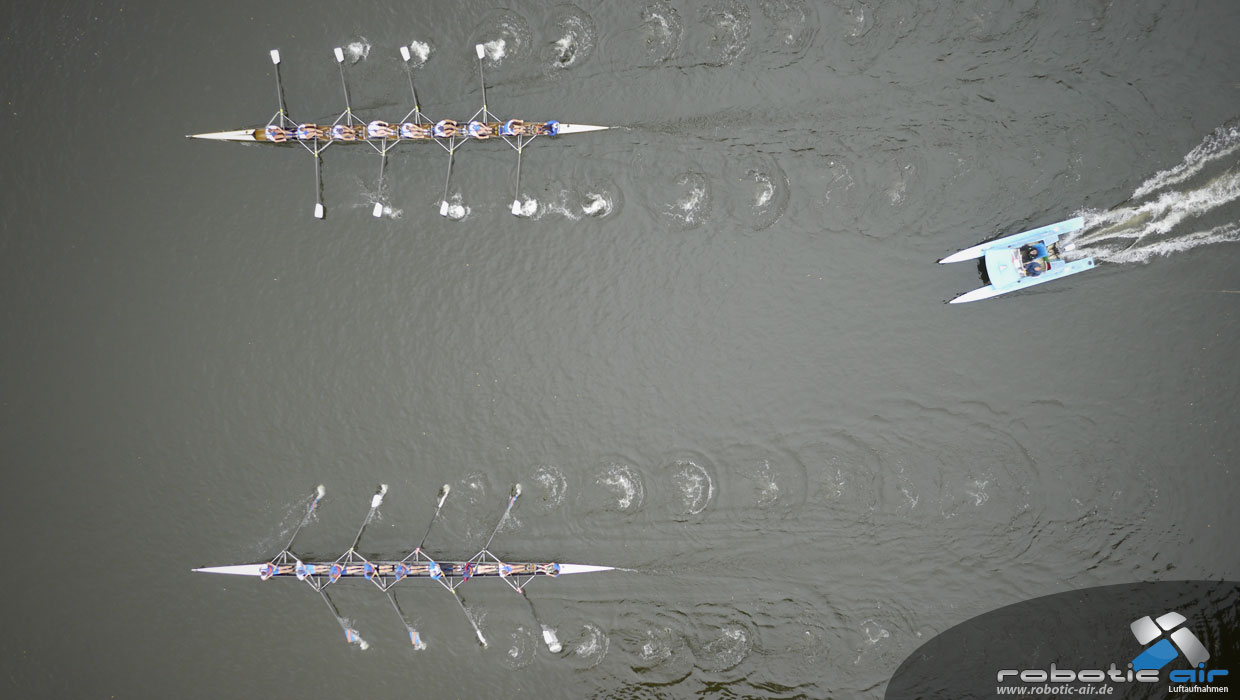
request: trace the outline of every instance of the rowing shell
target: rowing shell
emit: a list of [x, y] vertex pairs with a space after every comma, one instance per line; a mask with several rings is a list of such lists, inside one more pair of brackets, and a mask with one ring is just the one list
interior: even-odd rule
[[314, 217], [325, 218], [320, 156], [328, 147], [338, 144], [367, 144], [381, 157], [373, 216], [380, 217], [385, 213], [383, 183], [388, 153], [396, 146], [409, 141], [433, 141], [448, 153], [448, 167], [439, 209], [440, 216], [448, 216], [451, 209], [448, 199], [455, 152], [462, 146], [473, 141], [499, 140], [517, 151], [514, 197], [510, 209], [512, 215], [522, 215], [520, 196], [521, 161], [525, 147], [538, 137], [576, 134], [607, 130], [607, 126], [553, 122], [529, 123], [501, 119], [487, 108], [486, 83], [483, 70], [484, 46], [478, 43], [476, 50], [482, 94], [482, 106], [467, 121], [433, 120], [421, 110], [414, 84], [411, 47], [400, 46], [414, 106], [399, 123], [369, 122], [377, 128], [373, 133], [367, 129], [367, 123], [353, 114], [344, 67], [345, 56], [342, 48], [334, 48], [344, 94], [345, 110], [329, 125], [299, 124], [288, 116], [280, 75], [280, 55], [278, 49], [270, 52], [276, 79], [278, 110], [263, 128], [190, 134], [188, 138], [221, 141], [300, 146], [314, 156], [316, 197]]
[[[368, 572], [364, 564], [344, 566], [339, 578], [359, 578], [372, 579], [375, 575], [396, 577], [399, 567], [406, 567], [405, 577], [436, 579], [440, 576], [463, 577], [471, 564], [467, 561], [439, 561], [440, 573], [436, 576], [430, 563], [410, 565], [394, 561], [373, 561], [374, 571]], [[571, 564], [508, 562], [510, 569], [502, 573], [499, 564], [484, 564], [475, 565], [469, 575], [481, 577], [526, 576], [546, 575], [553, 576], [610, 571], [615, 567]], [[193, 572], [263, 577], [270, 563], [265, 563], [198, 568]], [[319, 575], [328, 576], [336, 562], [304, 562], [305, 572], [301, 577]], [[293, 564], [283, 564], [267, 577], [298, 577], [297, 566]]]
[[509, 515], [521, 492], [520, 484], [514, 486], [505, 510], [483, 548], [470, 559], [462, 561], [436, 561], [422, 549], [450, 490], [446, 483], [439, 493], [435, 512], [420, 543], [409, 555], [399, 560], [370, 560], [358, 552], [358, 545], [367, 526], [374, 518], [383, 501], [388, 486], [382, 485], [371, 499], [370, 508], [349, 549], [334, 561], [303, 561], [292, 550], [293, 543], [300, 531], [310, 520], [326, 492], [323, 486], [319, 486], [309, 500], [305, 513], [283, 550], [267, 563], [195, 568], [194, 572], [256, 577], [260, 579], [291, 578], [305, 582], [321, 596], [343, 631], [348, 642], [366, 648], [367, 644], [356, 630], [349, 626], [327, 594], [327, 587], [343, 579], [362, 579], [372, 583], [385, 593], [401, 620], [415, 649], [425, 648], [425, 644], [416, 630], [407, 620], [396, 599], [394, 587], [406, 578], [434, 580], [453, 595], [468, 619], [480, 644], [485, 647], [487, 642], [472, 615], [466, 609], [457, 589], [473, 578], [499, 578], [524, 599], [541, 628], [544, 641], [550, 651], [557, 654], [561, 649], [555, 630], [539, 621], [532, 603], [525, 594], [525, 588], [534, 578], [611, 571], [615, 567], [588, 565], [528, 562], [505, 562], [490, 551], [490, 544]]
[[[265, 128], [256, 128], [187, 135], [187, 138], [264, 144], [289, 146], [299, 144], [298, 140], [294, 139], [281, 143], [277, 143], [266, 138]], [[450, 141], [450, 137], [432, 137], [425, 139], [398, 138], [394, 139], [369, 139], [360, 137], [353, 141], [333, 140], [332, 143], [349, 144], [373, 143], [377, 144], [402, 142], [435, 141], [446, 143]], [[558, 136], [608, 130], [611, 127], [586, 124], [570, 124], [560, 123], [554, 136]], [[498, 134], [499, 123], [491, 123], [486, 125]], [[463, 138], [471, 138], [475, 140], [482, 140], [464, 133], [456, 137], [458, 141]]]

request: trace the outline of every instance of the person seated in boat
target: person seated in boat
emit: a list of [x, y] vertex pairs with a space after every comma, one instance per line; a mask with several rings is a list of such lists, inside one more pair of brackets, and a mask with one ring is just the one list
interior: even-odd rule
[[273, 563], [268, 563], [260, 567], [260, 579], [266, 581], [278, 572], [278, 567]]
[[297, 129], [297, 139], [305, 141], [320, 140], [325, 138], [323, 131], [316, 124], [310, 123], [299, 125]]
[[396, 130], [390, 126], [387, 122], [375, 120], [367, 124], [366, 129], [367, 138], [372, 139], [392, 139], [396, 138]]
[[468, 135], [474, 138], [482, 140], [490, 138], [493, 134], [492, 127], [488, 124], [477, 121], [471, 121], [467, 126], [467, 131]]
[[1048, 257], [1047, 246], [1041, 241], [1026, 245], [1021, 247], [1022, 259], [1023, 262], [1029, 262], [1043, 258]]
[[330, 135], [333, 140], [344, 141], [357, 141], [357, 136], [356, 130], [351, 126], [346, 124], [336, 124], [331, 127]]
[[410, 139], [427, 139], [431, 137], [431, 132], [429, 128], [423, 124], [406, 122], [401, 124], [399, 132], [401, 138]]
[[558, 134], [560, 124], [558, 121], [552, 120], [540, 125], [537, 131], [538, 135], [554, 135]]
[[525, 135], [525, 124], [523, 120], [517, 119], [510, 119], [500, 124], [500, 136], [510, 136]]
[[286, 143], [292, 136], [291, 132], [276, 125], [270, 124], [264, 128], [264, 136], [266, 140], [277, 143]]
[[439, 138], [447, 138], [456, 136], [459, 131], [459, 126], [455, 120], [447, 119], [439, 121], [435, 124], [432, 130], [433, 136]]
[[1045, 271], [1046, 267], [1041, 260], [1034, 260], [1025, 265], [1025, 274], [1030, 277], [1036, 277], [1040, 275]]

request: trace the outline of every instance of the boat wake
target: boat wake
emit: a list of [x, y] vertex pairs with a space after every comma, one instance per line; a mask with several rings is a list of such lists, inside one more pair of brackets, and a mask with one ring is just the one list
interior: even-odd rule
[[1085, 226], [1080, 232], [1066, 238], [1064, 242], [1076, 245], [1069, 258], [1090, 257], [1116, 263], [1147, 262], [1155, 257], [1169, 255], [1212, 243], [1240, 241], [1240, 207], [1230, 206], [1240, 195], [1240, 126], [1225, 125], [1217, 129], [1186, 155], [1182, 163], [1168, 170], [1159, 172], [1138, 187], [1129, 201], [1108, 211], [1088, 210], [1077, 213], [1085, 218]]

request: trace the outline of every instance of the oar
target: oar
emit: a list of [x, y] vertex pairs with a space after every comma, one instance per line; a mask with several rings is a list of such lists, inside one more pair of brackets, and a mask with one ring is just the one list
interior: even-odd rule
[[531, 615], [540, 628], [542, 633], [543, 639], [550, 652], [554, 653], [558, 653], [562, 650], [562, 646], [558, 639], [555, 629], [541, 622], [532, 602], [525, 594], [523, 590], [519, 593], [528, 605]]
[[487, 641], [481, 632], [473, 617], [466, 608], [461, 598], [453, 588], [448, 588], [450, 592], [456, 600], [462, 611], [470, 623], [482, 647], [486, 648], [488, 645]]
[[320, 484], [316, 489], [309, 503], [305, 514], [295, 529], [284, 549], [286, 552], [290, 550], [294, 540], [300, 531], [311, 519], [319, 503], [325, 496], [325, 487]]
[[[410, 47], [406, 46], [400, 46], [400, 53], [405, 63], [414, 104], [414, 110], [409, 114], [414, 115], [421, 116], [419, 99], [418, 99], [413, 77], [413, 69], [410, 64], [411, 58]], [[406, 118], [407, 121], [409, 115]]]
[[431, 531], [433, 525], [439, 516], [443, 504], [450, 490], [450, 485], [445, 482], [438, 495], [438, 500], [435, 512], [415, 552], [419, 552], [422, 548]]
[[351, 126], [353, 123], [353, 116], [351, 110], [351, 106], [348, 89], [343, 67], [344, 57], [343, 49], [340, 47], [335, 47], [334, 53], [339, 69], [346, 106], [346, 112], [347, 124]]
[[518, 154], [516, 176], [516, 184], [514, 194], [514, 199], [511, 206], [511, 213], [515, 216], [520, 215], [520, 208], [521, 204], [519, 198], [521, 171], [521, 164], [523, 148], [523, 144], [519, 135], [518, 137], [518, 146], [516, 150]]
[[320, 157], [316, 139], [316, 147], [313, 153], [315, 166], [316, 192], [316, 201], [314, 213], [315, 218], [323, 219], [325, 215], [325, 211], [322, 199], [322, 183], [320, 167]]
[[483, 121], [487, 121], [490, 115], [487, 108], [486, 87], [483, 69], [483, 60], [485, 57], [485, 46], [480, 43], [475, 46], [478, 59], [479, 72], [482, 94], [482, 115]]
[[456, 136], [450, 137], [449, 156], [449, 163], [445, 180], [444, 191], [440, 206], [439, 215], [447, 217], [449, 205], [447, 200], [450, 180], [456, 147]]
[[400, 608], [398, 604], [393, 591], [389, 589], [387, 595], [393, 607], [409, 635], [411, 643], [415, 650], [420, 650], [425, 649], [426, 645], [419, 635], [415, 628], [408, 623], [403, 612]]
[[383, 181], [386, 162], [387, 149], [386, 144], [380, 152], [381, 159], [376, 196], [380, 200], [375, 202], [372, 213], [375, 218], [381, 217], [383, 212]]
[[491, 535], [482, 549], [483, 552], [487, 552], [494, 537], [507, 518], [514, 504], [521, 493], [521, 488], [520, 484], [516, 484], [513, 489], [505, 511], [501, 517]]
[[319, 588], [319, 593], [333, 616], [341, 627], [345, 634], [347, 643], [356, 644], [363, 650], [367, 649], [369, 645], [360, 635], [355, 629], [351, 628], [340, 614], [338, 609], [330, 600], [323, 588]]
[[354, 552], [361, 538], [364, 531], [373, 518], [376, 512], [381, 505], [388, 488], [387, 484], [381, 484], [376, 493], [372, 496], [370, 509], [357, 534], [348, 552]]
[[282, 87], [280, 71], [280, 54], [278, 49], [271, 49], [270, 56], [273, 64], [276, 79], [278, 110], [278, 117], [282, 128], [286, 126], [288, 119], [284, 93]]

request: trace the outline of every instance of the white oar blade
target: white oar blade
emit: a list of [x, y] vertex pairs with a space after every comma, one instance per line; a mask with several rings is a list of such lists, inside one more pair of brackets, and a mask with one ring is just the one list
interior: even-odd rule
[[271, 60], [274, 65], [280, 64], [280, 54], [278, 49], [271, 49], [270, 54]]
[[372, 212], [373, 217], [378, 218], [382, 216], [383, 212], [383, 204], [377, 201], [374, 205]]
[[599, 572], [614, 570], [615, 567], [586, 565], [568, 564], [559, 564], [559, 575]]
[[319, 203], [316, 203], [314, 213], [315, 218], [320, 219], [324, 219], [325, 215], [325, 210], [323, 204]]
[[439, 214], [446, 217], [448, 213], [449, 204], [446, 200], [442, 200], [440, 205]]
[[401, 45], [400, 49], [400, 53], [402, 58], [405, 62], [409, 62], [411, 59], [411, 55], [409, 47]]
[[379, 508], [389, 487], [385, 484], [381, 484], [380, 488], [377, 493], [372, 496], [371, 507], [373, 509]]
[[515, 198], [511, 205], [511, 213], [515, 216], [519, 216], [521, 212], [521, 202]]
[[342, 47], [334, 47], [334, 53], [335, 57], [338, 63], [344, 63], [344, 53]]
[[558, 653], [562, 650], [562, 646], [559, 641], [555, 630], [545, 625], [542, 625], [542, 633], [544, 641], [550, 652], [554, 653]]
[[476, 44], [476, 53], [479, 60], [485, 58], [485, 48], [483, 44], [479, 43], [480, 44]]
[[261, 570], [266, 564], [249, 564], [242, 565], [196, 568], [192, 571], [201, 573], [222, 574], [252, 576], [257, 577], [261, 576]]

